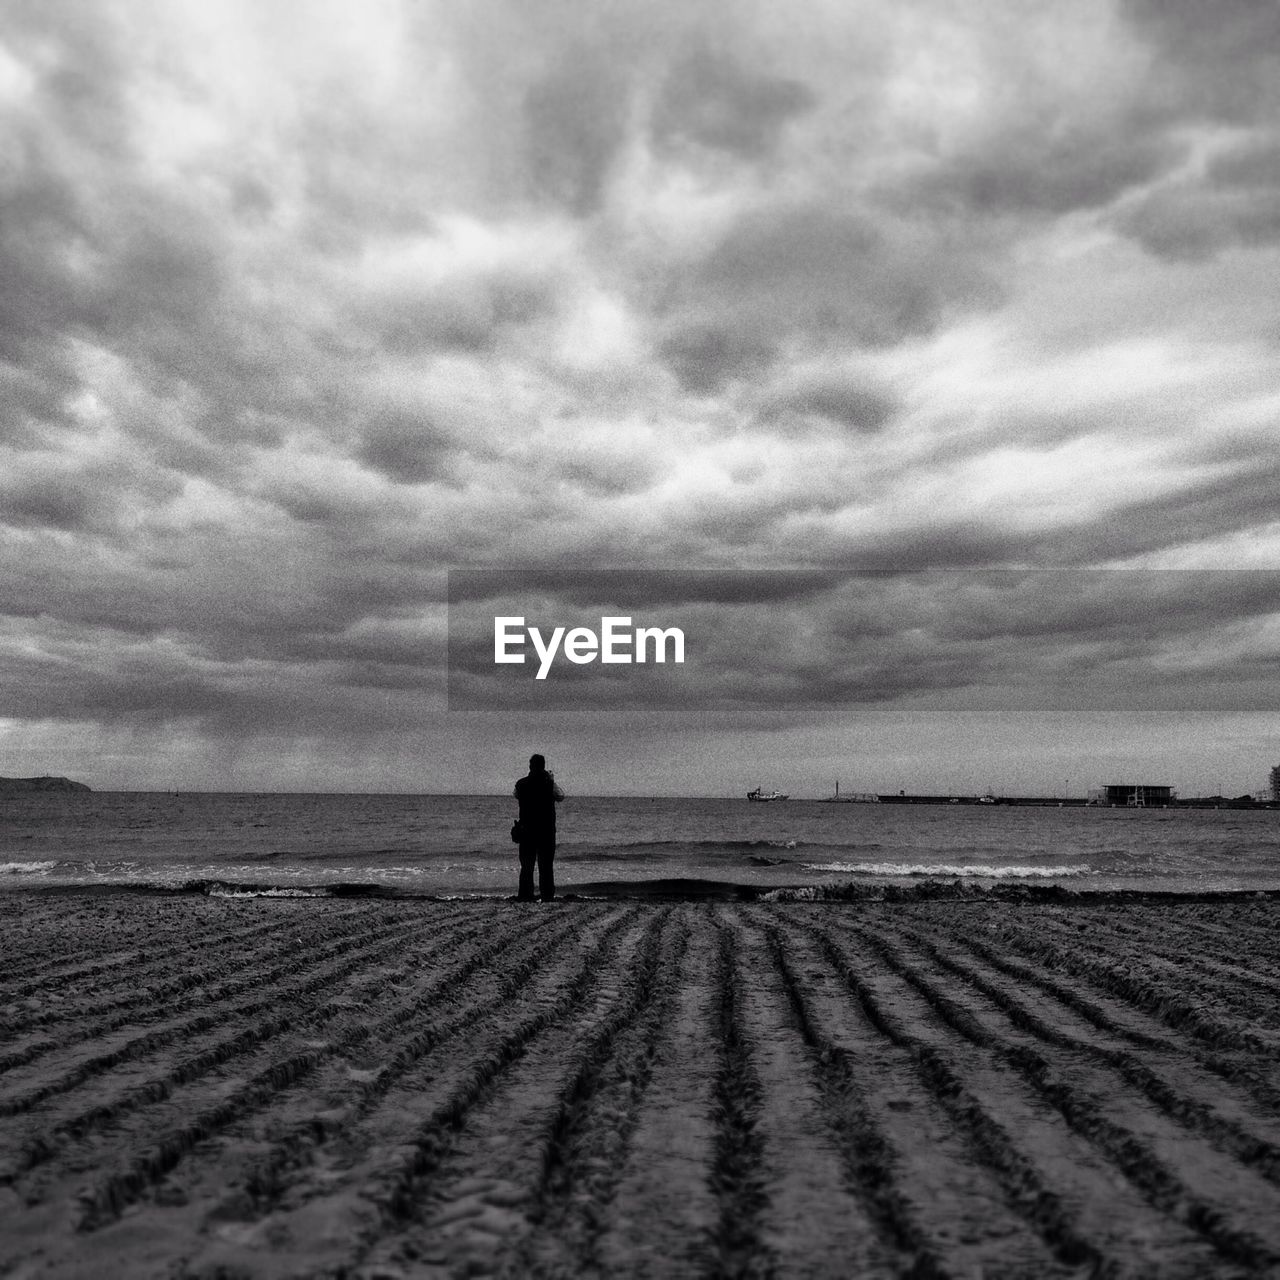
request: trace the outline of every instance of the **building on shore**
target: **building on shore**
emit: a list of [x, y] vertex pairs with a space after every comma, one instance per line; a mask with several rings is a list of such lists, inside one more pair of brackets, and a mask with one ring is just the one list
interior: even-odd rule
[[1176, 801], [1176, 790], [1170, 786], [1143, 784], [1108, 784], [1089, 790], [1088, 801], [1089, 805], [1131, 807], [1159, 807], [1173, 805]]
[[1270, 801], [1280, 803], [1280, 763], [1271, 769], [1269, 777]]

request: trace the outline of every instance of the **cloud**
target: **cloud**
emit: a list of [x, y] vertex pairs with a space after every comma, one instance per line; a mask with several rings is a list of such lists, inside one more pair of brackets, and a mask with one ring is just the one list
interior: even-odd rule
[[948, 313], [991, 304], [1000, 291], [996, 275], [969, 245], [949, 243], [947, 228], [880, 224], [866, 214], [835, 210], [820, 204], [783, 204], [746, 212], [674, 288], [665, 310], [663, 351], [686, 387], [697, 392], [719, 391], [733, 376], [768, 375], [784, 350], [798, 347], [801, 354], [845, 344], [880, 348], [932, 331]]
[[1280, 470], [1272, 460], [1260, 465], [1255, 458], [1210, 477], [1193, 479], [1169, 491], [1155, 496], [1134, 495], [1131, 500], [1118, 506], [1107, 526], [1086, 525], [1066, 537], [1066, 554], [1072, 559], [1123, 558], [1156, 551], [1177, 542], [1208, 541], [1235, 530], [1268, 523], [1275, 518], [1275, 496]]
[[0, 481], [0, 521], [21, 528], [49, 529], [92, 534], [118, 531], [132, 521], [140, 509], [162, 505], [181, 493], [182, 483], [174, 476], [158, 471], [134, 473], [118, 465], [76, 467], [38, 459]]
[[1125, 0], [1120, 9], [1139, 38], [1147, 42], [1158, 58], [1152, 78], [1149, 113], [1169, 141], [1181, 141], [1187, 161], [1117, 213], [1116, 225], [1154, 253], [1170, 259], [1199, 260], [1231, 248], [1273, 245], [1278, 237], [1274, 212], [1277, 179], [1275, 159], [1280, 139], [1276, 129], [1280, 78], [1280, 26], [1273, 6], [1237, 0], [1209, 8], [1180, 2], [1156, 3], [1151, 0]]
[[611, 67], [593, 58], [589, 50], [570, 48], [559, 63], [529, 89], [524, 102], [532, 187], [537, 194], [556, 201], [580, 216], [594, 211], [598, 206], [612, 160], [625, 139], [628, 107], [625, 80], [620, 84]]
[[473, 221], [455, 218], [441, 221], [427, 236], [373, 238], [349, 273], [356, 300], [348, 312], [381, 353], [395, 357], [416, 357], [437, 349], [488, 354], [508, 333], [554, 320], [574, 275], [569, 239], [554, 228], [525, 225], [490, 227]]
[[[361, 756], [339, 741], [423, 734], [484, 743], [443, 718], [442, 594], [445, 571], [460, 566], [888, 569], [1269, 563], [1280, 553], [1273, 475], [1277, 147], [1274, 18], [1267, 6], [1105, 0], [1020, 6], [1019, 19], [938, 0], [792, 12], [729, 1], [608, 5], [309, 0], [302, 6], [108, 2], [91, 8], [8, 4], [0, 31], [0, 716], [146, 731], [200, 760], [271, 725], [331, 761]], [[964, 694], [971, 682], [1068, 673], [1088, 611], [1022, 598], [1008, 627], [1053, 620], [1024, 661], [996, 632], [999, 595], [876, 596], [878, 614], [827, 585], [794, 593], [756, 581], [675, 598], [716, 658], [680, 723], [798, 725], [835, 707]], [[1112, 622], [1098, 643], [1148, 691], [1183, 622], [1140, 596], [1157, 629], [1140, 642]], [[1267, 663], [1262, 647], [1231, 661], [1232, 697]], [[1206, 667], [1178, 667], [1186, 699], [1209, 688]]]
[[1280, 131], [1255, 134], [1248, 142], [1223, 149], [1205, 164], [1202, 172], [1160, 186], [1121, 213], [1118, 224], [1155, 254], [1175, 260], [1202, 260], [1227, 249], [1269, 247], [1280, 244]]
[[1196, 4], [1194, 0], [1123, 0], [1121, 11], [1156, 48], [1178, 81], [1174, 89], [1182, 114], [1203, 114], [1234, 121], [1251, 118], [1277, 101], [1276, 72], [1280, 60], [1280, 16], [1273, 5], [1252, 0], [1226, 0], [1211, 7]]
[[1185, 157], [1185, 145], [1140, 115], [1127, 119], [1126, 114], [1085, 122], [1010, 122], [1008, 131], [988, 140], [980, 152], [959, 155], [934, 169], [916, 185], [889, 198], [902, 207], [923, 198], [975, 218], [1010, 215], [1042, 218], [1082, 210], [1105, 208], [1126, 192], [1147, 186], [1152, 180], [1173, 170]]
[[719, 321], [705, 320], [682, 323], [660, 341], [660, 352], [683, 388], [695, 394], [709, 394], [721, 391], [731, 381], [767, 373], [773, 363], [777, 342], [769, 335], [751, 331], [756, 326], [740, 324], [739, 316], [726, 316]]
[[759, 160], [773, 153], [788, 122], [815, 106], [815, 92], [799, 80], [753, 71], [727, 55], [701, 46], [673, 66], [663, 85], [653, 114], [652, 133], [660, 148], [692, 144], [721, 151], [746, 160]]
[[764, 392], [759, 412], [769, 422], [782, 424], [789, 414], [810, 419], [816, 417], [858, 432], [873, 433], [882, 429], [892, 418], [898, 407], [895, 398], [871, 379], [844, 369], [805, 369]]
[[429, 417], [403, 413], [392, 413], [374, 418], [366, 427], [356, 456], [365, 465], [400, 483], [413, 484], [424, 482], [438, 475], [442, 468], [442, 457], [447, 447], [448, 437]]

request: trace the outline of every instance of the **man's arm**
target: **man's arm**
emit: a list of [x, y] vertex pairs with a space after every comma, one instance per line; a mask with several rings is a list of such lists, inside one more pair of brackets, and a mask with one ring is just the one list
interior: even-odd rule
[[555, 781], [554, 774], [549, 772], [549, 776], [552, 782], [554, 800], [558, 802], [565, 799], [565, 795], [563, 791]]

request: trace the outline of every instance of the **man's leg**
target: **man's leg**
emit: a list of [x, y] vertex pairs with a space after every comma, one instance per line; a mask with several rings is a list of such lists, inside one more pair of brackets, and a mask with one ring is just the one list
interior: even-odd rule
[[530, 843], [520, 843], [519, 850], [520, 872], [517, 899], [523, 901], [533, 901], [535, 897], [534, 890], [534, 866], [538, 859], [538, 850], [536, 846]]
[[555, 896], [554, 867], [555, 842], [551, 839], [539, 848], [538, 857], [539, 887], [541, 899], [545, 902], [553, 900]]

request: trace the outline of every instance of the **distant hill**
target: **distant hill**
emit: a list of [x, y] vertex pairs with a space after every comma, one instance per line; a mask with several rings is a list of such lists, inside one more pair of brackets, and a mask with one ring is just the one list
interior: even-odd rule
[[93, 789], [82, 783], [58, 776], [42, 776], [29, 778], [10, 778], [0, 777], [0, 792], [24, 791], [61, 791], [88, 792]]

